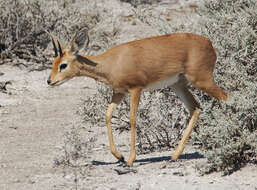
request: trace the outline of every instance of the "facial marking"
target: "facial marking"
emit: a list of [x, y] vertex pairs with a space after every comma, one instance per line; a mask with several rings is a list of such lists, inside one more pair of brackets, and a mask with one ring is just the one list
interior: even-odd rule
[[67, 68], [68, 64], [68, 62], [67, 61], [63, 61], [59, 66], [58, 68], [58, 72], [60, 72]]

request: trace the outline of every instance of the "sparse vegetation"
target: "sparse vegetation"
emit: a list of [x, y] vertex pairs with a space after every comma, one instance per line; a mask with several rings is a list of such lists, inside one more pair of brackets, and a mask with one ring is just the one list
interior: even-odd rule
[[[216, 65], [215, 76], [217, 83], [233, 95], [228, 103], [220, 103], [192, 87], [190, 87], [201, 103], [202, 109], [198, 126], [193, 136], [193, 141], [200, 145], [201, 151], [208, 160], [205, 169], [199, 168], [205, 173], [216, 171], [224, 171], [228, 174], [248, 163], [256, 163], [257, 151], [257, 100], [256, 96], [257, 92], [257, 40], [257, 19], [256, 15], [257, 5], [256, 0], [213, 0], [207, 1], [197, 10], [201, 17], [198, 24], [194, 24], [190, 26], [175, 25], [170, 21], [152, 14], [150, 9], [141, 9], [136, 6], [144, 3], [148, 6], [159, 1], [135, 1], [122, 0], [133, 5], [134, 17], [154, 28], [161, 34], [179, 31], [188, 31], [198, 33], [210, 38], [218, 50], [219, 58]], [[72, 6], [73, 1], [52, 1], [53, 5], [46, 8], [44, 1], [14, 1], [8, 0], [0, 2], [0, 65], [10, 61], [26, 67], [33, 65], [39, 70], [49, 68], [50, 59], [52, 51], [50, 40], [44, 30], [48, 30], [67, 42], [80, 27], [88, 27], [89, 31], [105, 18], [96, 10], [82, 14]], [[162, 91], [147, 92], [142, 96], [137, 121], [137, 149], [141, 154], [159, 150], [174, 148], [183, 131], [188, 114], [181, 103], [168, 88]], [[102, 85], [97, 86], [97, 95], [85, 99], [80, 107], [80, 113], [85, 121], [92, 126], [97, 125], [105, 126], [104, 114], [110, 98], [111, 91]], [[55, 164], [72, 166], [79, 157], [84, 158], [84, 154], [88, 149], [83, 149], [83, 155], [81, 151], [80, 141], [74, 141], [76, 134], [71, 138], [67, 133], [67, 140], [64, 150], [64, 157], [57, 159]], [[112, 32], [99, 31], [91, 35], [90, 52], [94, 54], [111, 46], [119, 30], [118, 26], [115, 26]], [[124, 129], [129, 130], [129, 101], [127, 97], [120, 105], [114, 115], [112, 122], [115, 129], [121, 133]], [[2, 91], [8, 83], [3, 83]]]
[[133, 6], [136, 7], [141, 4], [151, 4], [156, 3], [162, 1], [160, 0], [121, 0], [121, 2], [125, 2], [129, 3]]
[[62, 148], [60, 149], [64, 152], [58, 157], [56, 157], [55, 162], [55, 166], [67, 166], [76, 167], [81, 166], [78, 164], [83, 162], [82, 161], [89, 158], [90, 156], [90, 152], [93, 146], [93, 142], [95, 141], [94, 137], [87, 140], [86, 141], [82, 139], [80, 132], [79, 134], [80, 129], [74, 127], [69, 131], [67, 131], [64, 135], [64, 144]]
[[80, 28], [86, 26], [85, 17], [75, 9], [69, 8], [59, 5], [58, 9], [55, 8], [59, 2], [54, 0], [51, 7], [43, 1], [28, 1], [8, 0], [6, 1], [1, 1], [0, 6], [0, 63], [8, 62], [11, 60], [15, 59], [14, 63], [19, 66], [22, 65], [26, 67], [32, 66], [32, 69], [40, 70], [50, 68], [49, 56], [52, 56], [52, 51], [44, 53], [43, 53], [48, 47], [50, 40], [45, 31], [48, 31], [57, 34], [66, 40], [71, 38], [74, 32]]
[[91, 156], [90, 152], [91, 153], [95, 139], [94, 138], [90, 138], [86, 140], [81, 137], [80, 129], [77, 127], [72, 127], [71, 129], [64, 134], [64, 140], [63, 147], [61, 147], [60, 151], [56, 156], [54, 162], [54, 167], [61, 167], [63, 168], [64, 176], [69, 175], [71, 175], [72, 178], [74, 183], [74, 189], [79, 189], [81, 181], [81, 179], [85, 178], [86, 176], [90, 175], [90, 171], [92, 168], [92, 164], [88, 162], [84, 162], [87, 160], [92, 157]]
[[201, 33], [211, 38], [219, 52], [219, 59], [217, 64], [217, 68], [215, 72], [217, 81], [223, 85], [231, 94], [231, 100], [227, 103], [218, 103], [214, 100], [210, 103], [203, 101], [203, 112], [199, 125], [198, 132], [195, 136], [195, 139], [202, 143], [202, 152], [208, 160], [207, 170], [205, 172], [217, 171], [221, 170], [228, 174], [238, 169], [247, 163], [256, 162], [257, 154], [257, 97], [256, 99], [257, 90], [256, 86], [257, 82], [257, 69], [256, 65], [257, 61], [257, 29], [256, 31], [257, 20], [256, 13], [257, 5], [256, 1], [249, 0], [227, 0], [225, 1], [217, 0], [208, 1], [201, 7], [200, 12], [204, 19], [200, 22], [201, 29]]

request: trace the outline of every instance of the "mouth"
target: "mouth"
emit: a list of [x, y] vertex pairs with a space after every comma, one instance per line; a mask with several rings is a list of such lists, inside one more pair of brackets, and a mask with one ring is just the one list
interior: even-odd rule
[[57, 81], [48, 85], [52, 86], [51, 87], [59, 86], [68, 81], [70, 79], [68, 79], [61, 81]]

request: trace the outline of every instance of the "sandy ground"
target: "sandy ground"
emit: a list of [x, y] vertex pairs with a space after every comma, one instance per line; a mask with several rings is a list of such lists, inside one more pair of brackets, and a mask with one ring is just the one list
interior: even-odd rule
[[[0, 81], [11, 81], [12, 84], [7, 86], [7, 93], [0, 92], [0, 190], [41, 190], [100, 189], [129, 189], [133, 190], [140, 189], [146, 190], [173, 189], [210, 189], [234, 189], [257, 190], [257, 166], [249, 165], [229, 176], [221, 177], [222, 173], [214, 173], [210, 175], [201, 176], [195, 169], [195, 165], [206, 161], [199, 153], [196, 148], [188, 146], [179, 161], [169, 161], [171, 152], [158, 152], [138, 156], [133, 168], [135, 172], [119, 175], [117, 171], [126, 171], [116, 161], [109, 151], [108, 141], [105, 127], [90, 128], [81, 122], [81, 117], [76, 113], [83, 97], [90, 96], [94, 91], [96, 82], [86, 78], [76, 78], [57, 88], [49, 88], [46, 83], [50, 70], [29, 72], [24, 68], [19, 68], [6, 64], [0, 66], [0, 72], [5, 74], [0, 76]], [[56, 167], [55, 160], [61, 153], [66, 132], [77, 126], [81, 128], [81, 134], [86, 140], [94, 136], [96, 140], [86, 160], [78, 164], [85, 165], [82, 169], [84, 173], [70, 168]], [[121, 19], [121, 31], [116, 43], [158, 34], [157, 30], [137, 21], [128, 28], [128, 24]], [[106, 14], [113, 10], [112, 18], [106, 16], [106, 20], [95, 27], [92, 31], [106, 30], [107, 25], [117, 18], [125, 18], [131, 15], [131, 6], [111, 1], [117, 4], [108, 3], [107, 11], [102, 14]], [[129, 152], [129, 133], [125, 132], [121, 134], [115, 134], [117, 147], [127, 159]], [[174, 8], [181, 6], [175, 1], [170, 0], [155, 9], [162, 12], [165, 7]], [[97, 0], [96, 6], [105, 1]], [[88, 10], [87, 6], [82, 6], [81, 10]], [[175, 21], [180, 21], [175, 17], [170, 16]]]
[[[20, 190], [71, 189], [164, 189], [253, 189], [257, 190], [257, 166], [250, 165], [241, 170], [236, 172], [229, 176], [221, 177], [221, 173], [215, 173], [210, 175], [202, 176], [195, 170], [195, 164], [206, 160], [192, 147], [188, 147], [185, 153], [179, 161], [175, 162], [169, 160], [170, 152], [155, 153], [138, 156], [134, 166], [136, 173], [131, 172], [123, 175], [118, 175], [117, 170], [123, 170], [109, 152], [106, 130], [104, 127], [84, 129], [84, 137], [90, 136], [98, 137], [90, 154], [90, 158], [86, 161], [91, 165], [85, 174], [84, 178], [80, 178], [76, 185], [74, 181], [74, 171], [70, 171], [59, 167], [54, 167], [54, 161], [63, 143], [64, 133], [74, 126], [74, 123], [82, 125], [80, 121], [81, 119], [76, 113], [81, 97], [91, 94], [94, 90], [95, 81], [84, 78], [77, 78], [57, 88], [51, 88], [47, 87], [46, 80], [50, 71], [30, 72], [8, 65], [1, 65], [1, 71], [5, 74], [0, 77], [1, 81], [11, 80], [12, 84], [7, 87], [9, 94], [0, 93], [0, 166], [0, 189], [5, 190]], [[123, 133], [116, 141], [119, 148], [127, 158], [129, 151], [127, 142], [129, 139], [129, 133]]]

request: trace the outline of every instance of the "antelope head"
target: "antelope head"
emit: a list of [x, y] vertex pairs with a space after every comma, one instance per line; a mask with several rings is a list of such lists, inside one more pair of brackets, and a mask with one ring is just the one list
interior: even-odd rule
[[87, 29], [83, 29], [76, 33], [76, 34], [71, 42], [71, 47], [69, 48], [63, 47], [59, 41], [60, 40], [55, 39], [53, 35], [49, 34], [50, 35], [53, 46], [54, 53], [55, 53], [53, 62], [52, 63], [52, 68], [51, 73], [47, 81], [47, 83], [51, 86], [58, 86], [64, 83], [70, 79], [76, 76], [80, 76], [81, 65], [86, 64], [90, 66], [96, 66], [96, 63], [93, 62], [84, 56], [78, 54], [80, 50], [87, 47], [89, 42], [88, 34], [87, 33]]

